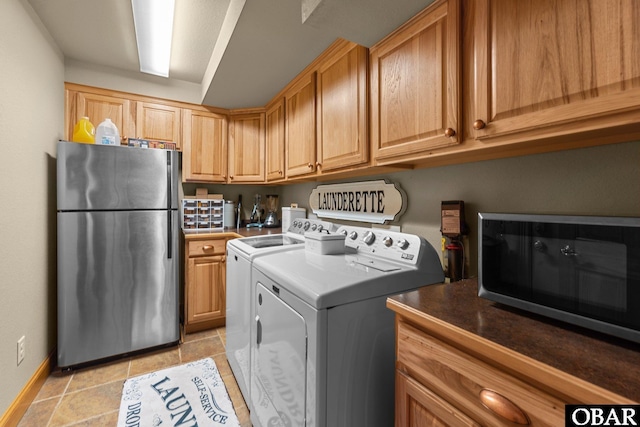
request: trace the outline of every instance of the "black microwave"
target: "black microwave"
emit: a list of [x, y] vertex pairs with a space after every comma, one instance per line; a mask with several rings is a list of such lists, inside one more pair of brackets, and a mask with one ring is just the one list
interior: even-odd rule
[[483, 298], [640, 343], [640, 218], [478, 213], [478, 246], [479, 266], [478, 295]]

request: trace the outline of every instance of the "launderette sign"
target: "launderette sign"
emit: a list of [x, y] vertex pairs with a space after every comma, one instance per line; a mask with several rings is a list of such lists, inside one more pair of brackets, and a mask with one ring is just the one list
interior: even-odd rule
[[404, 212], [406, 208], [406, 195], [394, 184], [381, 179], [374, 181], [369, 181], [324, 185], [320, 185], [313, 190], [310, 196], [309, 203], [311, 209], [318, 217], [383, 224], [383, 223], [396, 221]]

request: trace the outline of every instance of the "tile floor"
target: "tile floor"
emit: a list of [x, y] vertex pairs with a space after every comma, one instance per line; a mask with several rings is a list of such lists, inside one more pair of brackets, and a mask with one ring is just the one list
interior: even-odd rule
[[127, 378], [207, 357], [213, 358], [222, 376], [242, 427], [250, 427], [249, 413], [228, 363], [224, 352], [225, 338], [225, 327], [186, 335], [181, 345], [148, 353], [66, 373], [59, 370], [52, 372], [17, 427], [95, 427], [116, 426], [123, 384]]

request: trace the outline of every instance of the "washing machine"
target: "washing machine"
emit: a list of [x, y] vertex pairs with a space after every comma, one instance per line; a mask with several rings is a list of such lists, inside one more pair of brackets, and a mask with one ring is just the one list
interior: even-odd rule
[[249, 354], [251, 306], [252, 297], [250, 284], [253, 261], [260, 256], [285, 250], [304, 249], [305, 232], [314, 231], [335, 230], [335, 225], [329, 222], [315, 219], [295, 219], [285, 233], [240, 238], [229, 240], [227, 244], [226, 293], [226, 356], [245, 400], [250, 410], [250, 389], [249, 384], [250, 358]]
[[315, 251], [305, 250], [287, 250], [260, 257], [255, 260], [252, 281], [254, 288], [253, 319], [251, 325], [251, 422], [257, 427], [292, 426], [323, 427], [390, 426], [394, 424], [395, 328], [394, 313], [385, 307], [388, 296], [431, 284], [444, 282], [444, 276], [437, 252], [424, 238], [410, 234], [358, 227], [342, 226], [336, 231], [346, 236], [344, 254], [322, 255]]

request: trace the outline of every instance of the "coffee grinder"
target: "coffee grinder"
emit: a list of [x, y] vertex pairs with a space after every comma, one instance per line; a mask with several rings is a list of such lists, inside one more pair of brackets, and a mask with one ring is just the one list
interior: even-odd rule
[[464, 201], [443, 201], [441, 204], [441, 232], [443, 236], [442, 240], [443, 262], [446, 258], [446, 272], [445, 276], [449, 278], [451, 283], [463, 279], [465, 275], [464, 266], [465, 262], [464, 253], [464, 245], [462, 241], [462, 236], [468, 234], [468, 228], [464, 216]]
[[265, 217], [264, 223], [264, 227], [271, 228], [279, 226], [279, 221], [277, 216], [278, 204], [278, 195], [272, 195], [266, 195], [266, 203], [267, 213]]

